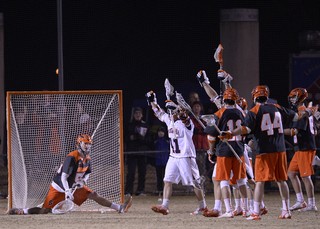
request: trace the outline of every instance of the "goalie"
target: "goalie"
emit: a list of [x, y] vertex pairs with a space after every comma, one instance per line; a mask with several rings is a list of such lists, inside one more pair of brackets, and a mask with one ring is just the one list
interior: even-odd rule
[[196, 151], [192, 139], [194, 125], [187, 113], [171, 100], [167, 100], [165, 106], [168, 112], [167, 114], [158, 104], [155, 93], [151, 91], [146, 94], [148, 104], [151, 105], [155, 115], [159, 120], [167, 125], [170, 142], [170, 156], [165, 169], [163, 196], [162, 205], [156, 206], [152, 206], [151, 208], [154, 212], [161, 213], [165, 215], [169, 214], [169, 203], [172, 192], [172, 184], [175, 183], [177, 184], [181, 181], [183, 185], [193, 186], [195, 194], [199, 203], [199, 208], [190, 215], [196, 215], [208, 211], [204, 196], [203, 190], [198, 187], [200, 178], [199, 170], [196, 161]]
[[[47, 214], [59, 203], [65, 200], [69, 199], [79, 206], [88, 199], [91, 199], [103, 206], [111, 208], [121, 213], [123, 213], [127, 211], [131, 205], [132, 201], [132, 196], [124, 203], [120, 205], [113, 203], [92, 190], [85, 185], [91, 172], [91, 159], [89, 155], [93, 141], [89, 135], [82, 134], [78, 137], [76, 145], [77, 149], [68, 154], [54, 177], [48, 193], [42, 207], [43, 208], [37, 207], [23, 209], [19, 208], [14, 208], [9, 211], [9, 214]], [[77, 188], [75, 192], [72, 191], [76, 186]]]

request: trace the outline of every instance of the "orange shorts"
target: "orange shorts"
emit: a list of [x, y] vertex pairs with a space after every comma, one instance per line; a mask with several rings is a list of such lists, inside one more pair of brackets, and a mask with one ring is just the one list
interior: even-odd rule
[[314, 157], [316, 153], [316, 150], [307, 150], [303, 151], [296, 151], [290, 163], [288, 170], [300, 173], [300, 176], [303, 177], [310, 176], [314, 174], [314, 172], [312, 164]]
[[[57, 204], [62, 201], [65, 200], [65, 194], [64, 192], [60, 192], [53, 188], [53, 186], [51, 185], [48, 193], [44, 202], [43, 207], [46, 208], [52, 208]], [[85, 186], [83, 188], [79, 189], [76, 190], [73, 196], [74, 196], [74, 198], [73, 202], [79, 206], [85, 201], [87, 200], [88, 195], [92, 192], [94, 192], [92, 190]]]
[[[233, 175], [232, 180], [233, 178], [235, 185], [237, 180], [242, 178], [246, 178], [246, 172], [245, 163], [241, 163], [239, 162], [237, 158], [233, 157], [219, 157], [218, 155], [216, 166], [218, 166], [216, 170], [216, 175], [215, 180], [218, 181], [226, 180], [230, 180], [231, 169], [233, 171]], [[241, 159], [244, 162], [244, 156], [242, 156]]]
[[262, 155], [258, 155], [256, 156], [255, 165], [255, 181], [270, 181], [275, 180], [277, 183], [280, 179], [284, 181], [288, 180], [287, 175], [287, 162], [286, 151], [282, 151], [284, 152], [268, 153]]

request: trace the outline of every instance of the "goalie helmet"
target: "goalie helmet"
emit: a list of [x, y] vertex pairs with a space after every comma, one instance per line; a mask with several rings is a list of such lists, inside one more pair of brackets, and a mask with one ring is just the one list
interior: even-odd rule
[[247, 103], [246, 99], [242, 97], [238, 97], [237, 102], [236, 100], [237, 105], [239, 105], [244, 112], [247, 108]]
[[223, 100], [230, 100], [234, 101], [234, 103], [236, 102], [238, 97], [239, 97], [239, 95], [236, 89], [232, 88], [228, 88], [224, 93], [223, 96]]
[[260, 86], [256, 86], [252, 91], [252, 93], [251, 91], [253, 101], [255, 102], [257, 98], [262, 97], [266, 97], [266, 101], [268, 99], [269, 95], [269, 88], [267, 86], [263, 85], [258, 85]]
[[[83, 154], [88, 155], [90, 153], [91, 149], [91, 145], [93, 142], [90, 136], [85, 134], [81, 135], [80, 135], [77, 140], [77, 149], [81, 151]], [[82, 142], [86, 144], [83, 145], [81, 144]]]
[[302, 103], [308, 96], [307, 90], [304, 88], [296, 88], [292, 90], [288, 96], [288, 101], [290, 106], [293, 107], [297, 106], [297, 104]]

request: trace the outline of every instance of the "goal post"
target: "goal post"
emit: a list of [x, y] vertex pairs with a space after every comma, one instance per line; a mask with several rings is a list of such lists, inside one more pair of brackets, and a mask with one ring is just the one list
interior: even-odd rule
[[[124, 202], [124, 172], [123, 149], [123, 114], [122, 93], [121, 89], [101, 91], [29, 91], [7, 92], [8, 176], [8, 209], [16, 207], [23, 208], [41, 206], [46, 196], [54, 176], [67, 154], [76, 149], [76, 139], [81, 134], [88, 134], [92, 136], [93, 144], [90, 154], [91, 160], [92, 172], [88, 181], [88, 187], [113, 202], [118, 203]], [[92, 211], [109, 210], [88, 199], [80, 207], [76, 206], [75, 211]]]

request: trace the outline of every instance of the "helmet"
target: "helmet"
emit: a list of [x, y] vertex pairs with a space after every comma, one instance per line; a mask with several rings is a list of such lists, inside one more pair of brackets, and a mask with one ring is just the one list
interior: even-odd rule
[[239, 95], [236, 89], [232, 88], [228, 88], [224, 93], [223, 96], [223, 100], [227, 100], [225, 99], [231, 100], [235, 102], [236, 102], [236, 101], [239, 96]]
[[88, 155], [89, 154], [91, 149], [91, 145], [87, 149], [83, 149], [82, 145], [81, 147], [81, 142], [88, 143], [86, 144], [92, 144], [93, 142], [90, 136], [85, 134], [81, 135], [80, 135], [77, 140], [77, 149], [79, 150], [86, 155]]
[[292, 90], [288, 96], [288, 101], [290, 106], [293, 107], [300, 103], [304, 101], [308, 96], [307, 90], [304, 88], [296, 88]]
[[267, 86], [263, 85], [258, 85], [260, 86], [256, 86], [252, 91], [252, 93], [251, 91], [253, 101], [255, 102], [257, 98], [261, 97], [265, 97], [268, 98], [269, 96], [269, 88]]
[[181, 110], [180, 109], [179, 105], [175, 104], [172, 100], [167, 100], [165, 101], [166, 103], [165, 107], [167, 108], [167, 112], [170, 113], [170, 111], [173, 116], [175, 120], [176, 119]]
[[247, 108], [247, 103], [246, 99], [242, 97], [238, 97], [237, 102], [236, 100], [237, 105], [239, 105], [242, 109], [244, 112]]

